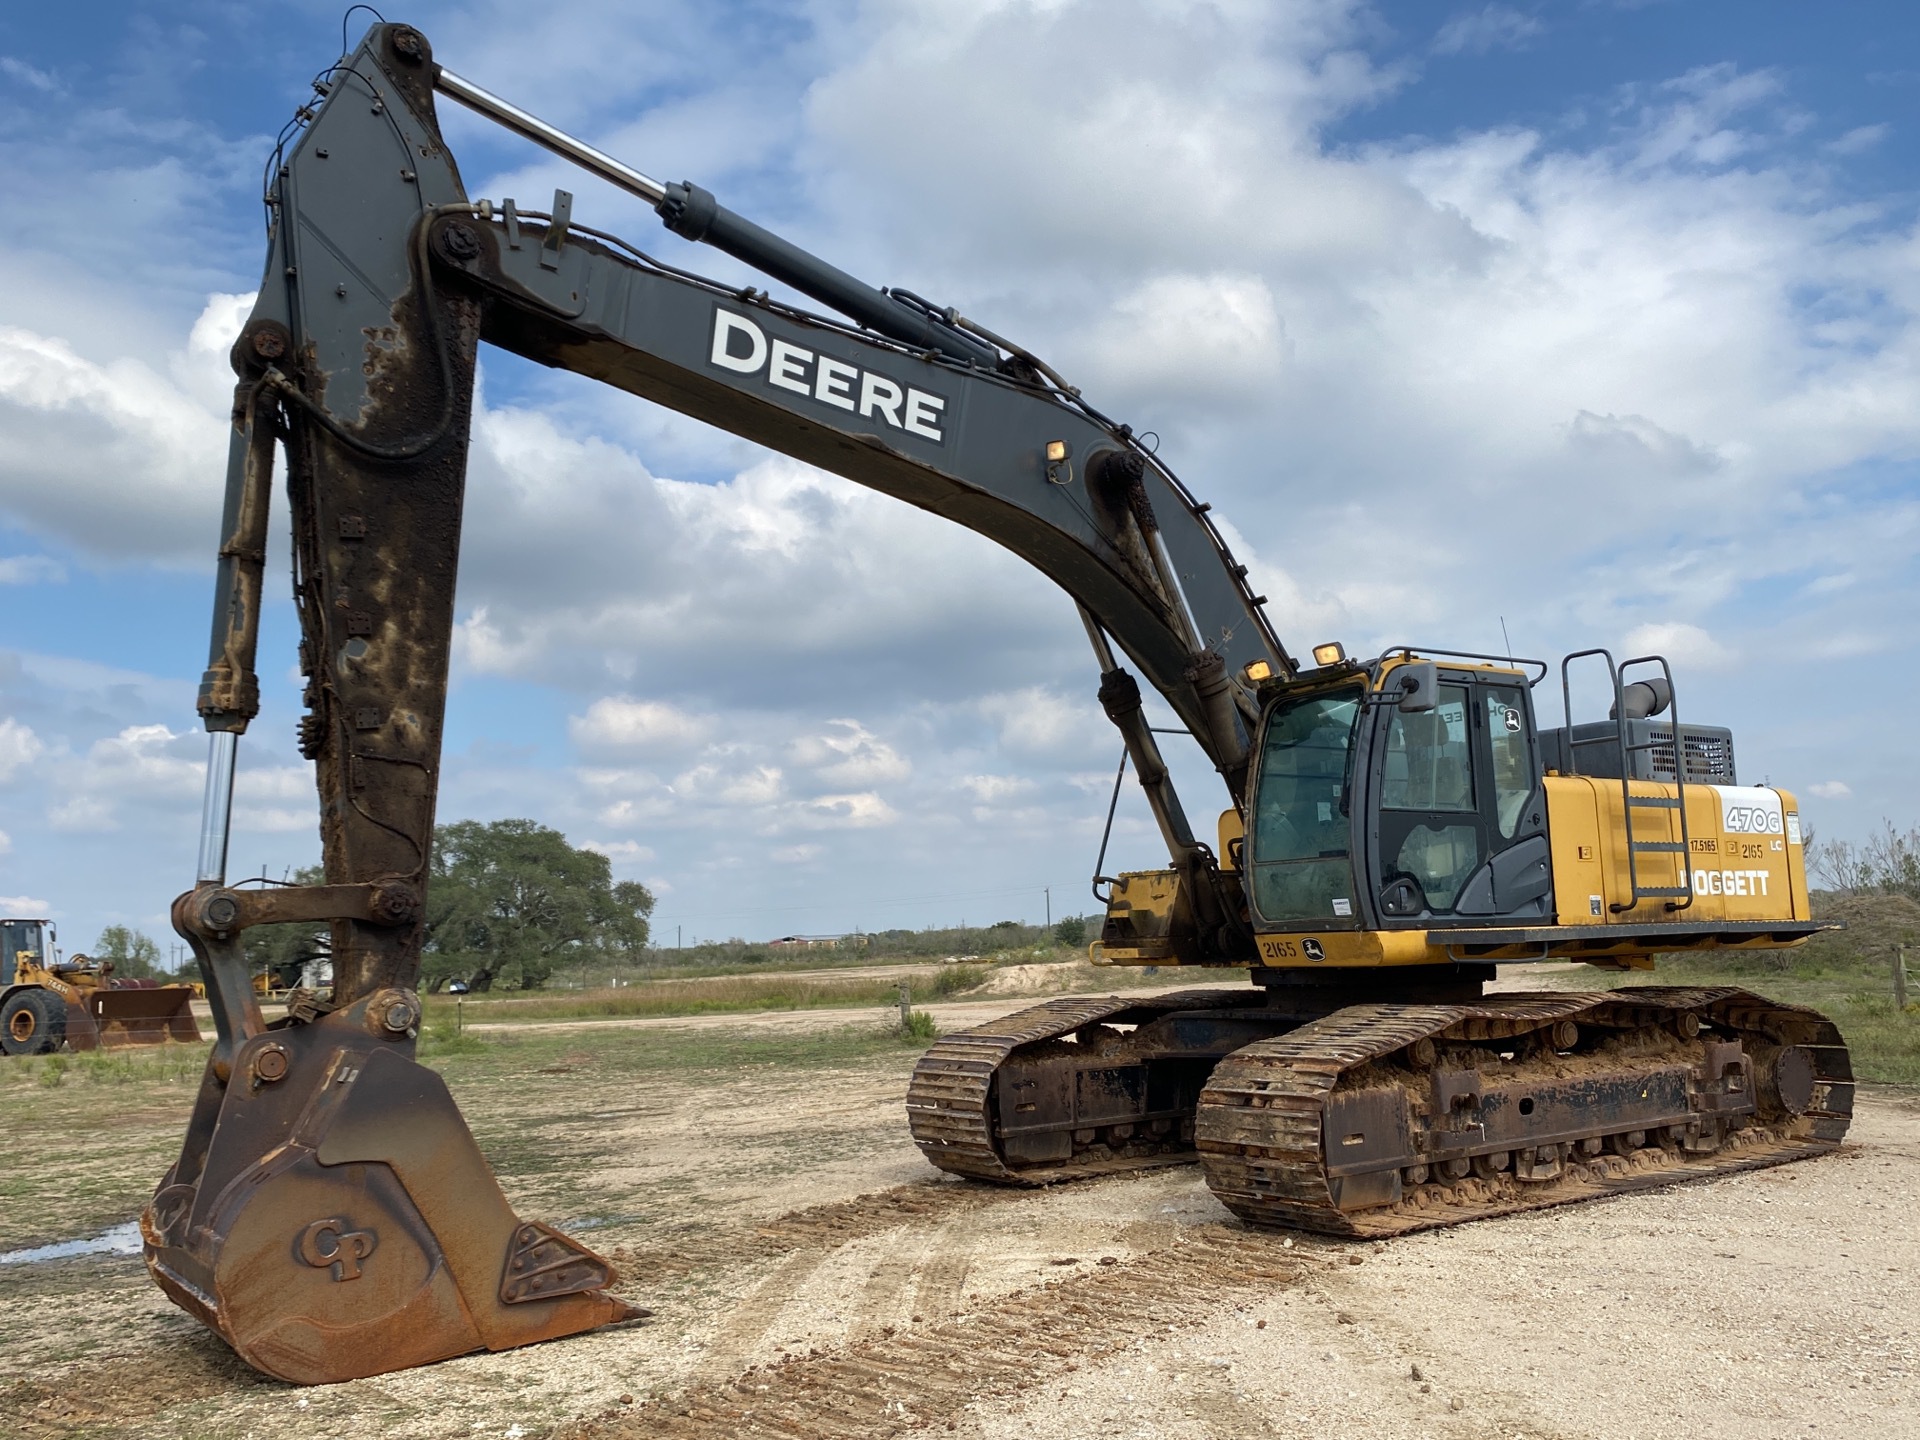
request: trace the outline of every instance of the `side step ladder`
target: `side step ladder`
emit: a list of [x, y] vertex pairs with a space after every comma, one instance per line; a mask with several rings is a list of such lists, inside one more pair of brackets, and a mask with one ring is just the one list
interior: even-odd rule
[[[1612, 717], [1616, 723], [1627, 848], [1629, 898], [1610, 903], [1612, 913], [1632, 912], [1643, 900], [1662, 899], [1669, 913], [1686, 909], [1694, 903], [1690, 864], [1691, 842], [1685, 802], [1688, 763], [1670, 666], [1663, 656], [1636, 657], [1616, 667], [1609, 651], [1602, 648], [1569, 654], [1562, 662], [1563, 696], [1569, 740], [1569, 760], [1573, 759], [1572, 724], [1568, 668], [1574, 659], [1596, 654], [1606, 661], [1615, 698]], [[1638, 665], [1658, 665], [1665, 681], [1674, 760], [1674, 795], [1637, 795], [1632, 792], [1633, 753], [1657, 749], [1667, 743], [1653, 738], [1638, 744], [1631, 743], [1625, 695], [1625, 671]], [[1635, 810], [1678, 812], [1680, 839], [1642, 839], [1635, 836]], [[1641, 856], [1677, 856], [1678, 885], [1643, 885], [1638, 878]], [[1662, 826], [1666, 834], [1671, 835], [1671, 826]]]

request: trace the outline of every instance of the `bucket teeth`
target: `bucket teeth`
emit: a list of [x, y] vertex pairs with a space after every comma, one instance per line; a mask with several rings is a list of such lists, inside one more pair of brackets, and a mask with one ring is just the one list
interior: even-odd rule
[[502, 1304], [516, 1304], [605, 1289], [615, 1282], [615, 1274], [607, 1262], [569, 1237], [538, 1222], [524, 1222], [515, 1233], [501, 1279], [499, 1295]]

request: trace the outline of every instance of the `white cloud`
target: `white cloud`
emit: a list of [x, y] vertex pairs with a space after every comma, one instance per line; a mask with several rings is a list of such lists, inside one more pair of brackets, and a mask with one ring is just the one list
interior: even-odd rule
[[0, 56], [0, 74], [5, 76], [45, 95], [59, 94], [63, 88], [55, 76], [12, 56]]
[[1036, 755], [1067, 752], [1083, 753], [1090, 742], [1112, 738], [1114, 732], [1092, 699], [1071, 700], [1043, 687], [1030, 687], [1018, 691], [989, 695], [978, 701], [978, 709], [999, 727], [1001, 745], [1015, 754]]
[[[171, 378], [130, 356], [102, 364], [84, 358], [66, 339], [0, 324], [0, 511], [27, 528], [94, 554], [198, 564], [211, 559], [208, 539], [218, 522], [228, 425], [222, 391], [231, 393], [231, 373], [209, 336], [235, 316], [244, 297], [212, 296]], [[226, 372], [217, 384], [208, 376]]]
[[894, 824], [899, 818], [898, 814], [878, 794], [866, 793], [818, 796], [804, 803], [811, 820], [819, 824], [852, 828], [867, 828]]
[[32, 729], [11, 717], [0, 718], [0, 783], [10, 780], [23, 768], [31, 765], [45, 753], [46, 747]]
[[998, 775], [968, 775], [958, 783], [972, 794], [975, 800], [983, 804], [995, 804], [1030, 793], [1034, 788], [1034, 781], [1022, 776]]
[[721, 726], [713, 717], [697, 717], [660, 702], [620, 697], [605, 697], [590, 704], [585, 714], [569, 718], [569, 729], [575, 744], [589, 750], [670, 751], [694, 746], [715, 735]]
[[787, 864], [803, 864], [819, 858], [824, 852], [823, 847], [816, 844], [801, 844], [776, 848], [770, 852], [770, 858], [778, 863]]
[[579, 847], [606, 855], [614, 863], [639, 863], [656, 859], [655, 849], [632, 840], [606, 841], [587, 839], [579, 842]]
[[1809, 794], [1824, 799], [1842, 799], [1852, 795], [1852, 789], [1846, 783], [1836, 780], [1808, 784], [1804, 787]]
[[795, 763], [811, 768], [818, 778], [832, 785], [867, 785], [903, 781], [911, 774], [911, 764], [896, 751], [853, 719], [831, 719], [826, 732], [796, 739], [789, 750]]
[[0, 584], [27, 585], [45, 583], [61, 583], [67, 579], [65, 566], [50, 557], [39, 555], [0, 557]]
[[1893, 127], [1884, 123], [1855, 127], [1824, 148], [1834, 155], [1848, 156], [1863, 153], [1877, 145], [1891, 133]]
[[1582, 409], [1567, 428], [1569, 445], [1608, 464], [1627, 465], [1643, 471], [1650, 468], [1678, 475], [1711, 471], [1725, 463], [1721, 456], [1682, 435], [1674, 434], [1642, 416], [1599, 416]]
[[1718, 641], [1701, 627], [1683, 622], [1660, 622], [1638, 626], [1626, 634], [1624, 646], [1628, 658], [1651, 654], [1663, 655], [1676, 667], [1716, 670], [1726, 669], [1737, 663], [1739, 656]]
[[100, 834], [118, 830], [120, 826], [114, 806], [102, 797], [80, 795], [59, 801], [48, 811], [48, 823], [55, 831], [78, 834]]
[[734, 770], [709, 762], [685, 770], [673, 779], [671, 790], [678, 799], [702, 802], [713, 802], [736, 807], [752, 807], [768, 805], [781, 798], [785, 789], [785, 778], [780, 768], [764, 764]]
[[0, 895], [0, 913], [9, 918], [44, 918], [53, 914], [49, 902], [38, 898], [18, 895], [14, 896]]
[[11, 838], [5, 831], [0, 831], [0, 854], [4, 854], [11, 850], [12, 846]]
[[1432, 49], [1441, 54], [1480, 54], [1496, 49], [1521, 49], [1525, 42], [1543, 33], [1545, 28], [1538, 19], [1497, 3], [1491, 3], [1476, 11], [1464, 11], [1450, 18], [1435, 36]]
[[1132, 390], [1205, 407], [1245, 405], [1271, 393], [1281, 382], [1281, 368], [1286, 358], [1284, 328], [1268, 281], [1256, 273], [1160, 274], [1118, 298], [1091, 338], [1090, 349], [1104, 357], [1107, 380]]
[[[303, 765], [265, 766], [243, 762], [237, 770], [232, 824], [235, 831], [253, 834], [306, 832], [317, 836], [319, 828], [318, 798], [312, 769]], [[204, 785], [204, 767], [196, 764], [197, 783]]]

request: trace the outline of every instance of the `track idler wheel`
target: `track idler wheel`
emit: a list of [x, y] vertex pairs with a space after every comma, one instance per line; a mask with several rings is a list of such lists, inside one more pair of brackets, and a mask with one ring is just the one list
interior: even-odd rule
[[604, 1292], [617, 1279], [609, 1263], [565, 1235], [515, 1216], [439, 1075], [411, 1059], [419, 1002], [410, 992], [388, 989], [309, 1024], [268, 1030], [211, 1061], [183, 1153], [140, 1220], [149, 1270], [170, 1298], [222, 1335], [249, 1365], [295, 1383], [331, 1383], [415, 1366], [482, 1349], [496, 1351], [585, 1331], [645, 1313]]

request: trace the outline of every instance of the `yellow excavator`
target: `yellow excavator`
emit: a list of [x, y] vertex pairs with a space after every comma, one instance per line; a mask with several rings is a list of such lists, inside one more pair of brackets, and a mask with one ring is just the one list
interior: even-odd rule
[[191, 1007], [194, 994], [192, 987], [114, 978], [112, 962], [80, 955], [60, 956], [54, 923], [43, 918], [0, 919], [0, 956], [10, 963], [11, 982], [0, 986], [0, 1051], [10, 1056], [49, 1053], [65, 1047], [77, 1051], [164, 1043], [169, 1040], [197, 1043], [201, 1038]]
[[[657, 182], [439, 65], [418, 29], [383, 22], [318, 79], [270, 164], [268, 263], [257, 302], [233, 347], [236, 386], [210, 656], [197, 703], [210, 743], [197, 879], [172, 912], [205, 975], [218, 1035], [181, 1151], [141, 1218], [146, 1260], [155, 1282], [257, 1368], [299, 1383], [330, 1382], [580, 1332], [633, 1316], [602, 1256], [511, 1209], [439, 1076], [416, 1062], [420, 966], [476, 359], [481, 342], [624, 389], [962, 524], [1022, 556], [1073, 597], [1100, 669], [1100, 694], [1169, 849], [1167, 869], [1104, 878], [1099, 963], [1240, 970], [1253, 983], [1137, 999], [1064, 999], [938, 1042], [914, 1071], [907, 1119], [933, 1164], [984, 1181], [1031, 1184], [1198, 1159], [1221, 1202], [1254, 1222], [1370, 1237], [1825, 1152], [1844, 1136], [1853, 1095], [1846, 1047], [1825, 1018], [1728, 988], [1488, 993], [1495, 965], [1566, 959], [1643, 970], [1660, 951], [1797, 945], [1811, 935], [1797, 807], [1790, 793], [1738, 782], [1729, 732], [1680, 722], [1665, 661], [1587, 651], [1559, 664], [1560, 724], [1536, 713], [1552, 665], [1412, 645], [1356, 660], [1331, 643], [1296, 661], [1209, 514], [1160, 457], [1030, 351], [909, 290], [873, 288], [731, 212], [697, 184]], [[284, 442], [305, 692], [300, 744], [319, 775], [324, 884], [269, 888], [225, 882], [237, 740], [260, 708], [255, 663], [273, 470]], [[438, 124], [436, 99], [449, 98], [648, 202], [675, 236], [713, 246], [835, 313], [812, 313], [755, 286], [712, 281], [576, 219], [564, 189], [544, 211], [468, 195]], [[330, 927], [331, 993], [301, 993], [269, 1024], [251, 982], [246, 931], [290, 921]], [[1190, 825], [1142, 703], [1144, 679], [1219, 771], [1228, 802], [1210, 842]], [[1609, 714], [1574, 715], [1575, 691], [1603, 695]]]
[[1000, 1183], [1033, 1184], [1197, 1158], [1216, 1197], [1245, 1220], [1370, 1238], [1824, 1153], [1845, 1135], [1854, 1091], [1847, 1052], [1834, 1025], [1813, 1012], [1732, 989], [1625, 988], [1600, 992], [1484, 993], [1495, 965], [1566, 959], [1612, 970], [1651, 970], [1657, 953], [1790, 947], [1813, 935], [1796, 801], [1788, 791], [1738, 784], [1731, 732], [1677, 720], [1671, 670], [1658, 656], [1617, 664], [1602, 650], [1566, 657], [1556, 687], [1567, 715], [1581, 662], [1614, 697], [1609, 718], [1543, 730], [1533, 710], [1545, 663], [1404, 647], [1360, 663], [1334, 643], [1315, 648], [1313, 666], [1281, 675], [1256, 662], [1260, 715], [1243, 804], [1220, 815], [1218, 865], [1124, 874], [1110, 881], [1097, 965], [1248, 966], [1256, 989], [1050, 1003], [939, 1041], [915, 1072], [908, 1103], [916, 1140], [942, 1169]]

